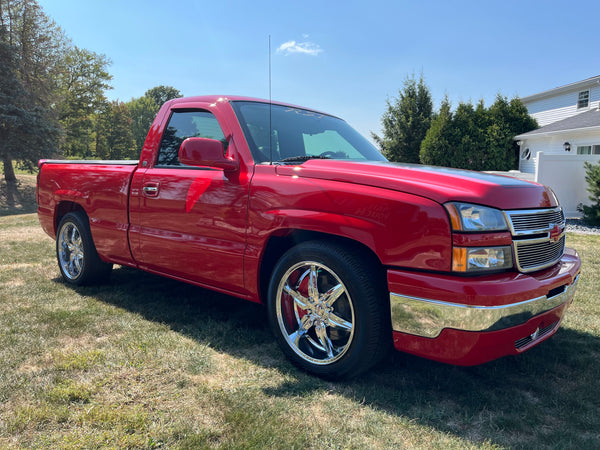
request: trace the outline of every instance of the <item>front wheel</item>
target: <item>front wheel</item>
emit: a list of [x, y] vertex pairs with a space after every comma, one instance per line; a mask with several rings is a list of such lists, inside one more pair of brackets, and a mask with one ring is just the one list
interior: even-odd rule
[[96, 250], [86, 216], [79, 212], [69, 212], [60, 221], [56, 238], [56, 251], [58, 263], [63, 278], [68, 284], [79, 285], [86, 285], [101, 282], [108, 277], [112, 269], [112, 264], [106, 263], [101, 260]]
[[358, 375], [376, 364], [385, 354], [391, 342], [390, 318], [385, 305], [385, 286], [377, 269], [368, 257], [337, 244], [323, 241], [312, 241], [300, 244], [287, 252], [276, 265], [270, 284], [268, 302], [270, 322], [279, 343], [286, 355], [298, 366], [314, 374], [328, 378], [345, 378]]

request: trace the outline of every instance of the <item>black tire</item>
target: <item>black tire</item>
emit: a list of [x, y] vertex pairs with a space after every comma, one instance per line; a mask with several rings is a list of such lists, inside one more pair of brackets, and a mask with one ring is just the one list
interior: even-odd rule
[[81, 212], [69, 212], [60, 221], [56, 237], [56, 251], [59, 268], [64, 281], [70, 284], [79, 286], [99, 283], [106, 280], [112, 271], [112, 264], [103, 262], [98, 255], [92, 237], [87, 216]]
[[377, 264], [367, 255], [336, 243], [325, 241], [310, 241], [299, 244], [285, 253], [276, 265], [270, 282], [268, 294], [268, 308], [270, 324], [278, 342], [287, 357], [296, 365], [304, 370], [327, 379], [338, 379], [354, 377], [368, 370], [385, 356], [392, 343], [391, 324], [385, 279]]

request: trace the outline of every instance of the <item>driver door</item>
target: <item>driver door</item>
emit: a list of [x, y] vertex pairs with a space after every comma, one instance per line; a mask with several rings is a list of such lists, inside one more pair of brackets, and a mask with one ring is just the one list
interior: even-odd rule
[[202, 137], [221, 140], [226, 144], [225, 135], [215, 116], [207, 109], [172, 110], [167, 126], [164, 130], [156, 161], [146, 171], [141, 171], [134, 182], [139, 188], [140, 201], [137, 219], [139, 223], [139, 235], [136, 258], [141, 268], [200, 284], [232, 292], [242, 292], [244, 287], [243, 266], [243, 257], [246, 241], [246, 221], [249, 180], [236, 174], [227, 176], [222, 169], [185, 166], [179, 162], [178, 151], [182, 141], [189, 137]]

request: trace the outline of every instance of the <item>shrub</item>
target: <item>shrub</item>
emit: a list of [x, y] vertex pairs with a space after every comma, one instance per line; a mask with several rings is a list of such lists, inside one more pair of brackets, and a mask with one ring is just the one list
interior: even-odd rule
[[451, 112], [449, 102], [446, 97], [441, 105], [439, 114], [434, 115], [430, 128], [421, 144], [420, 159], [423, 164], [438, 165], [475, 170], [510, 170], [518, 167], [518, 147], [513, 137], [536, 128], [538, 123], [528, 115], [526, 108], [518, 97], [510, 100], [498, 94], [495, 102], [487, 109], [481, 100], [475, 107], [470, 103], [461, 102], [455, 112]]
[[583, 213], [583, 219], [587, 224], [596, 226], [600, 225], [600, 164], [593, 164], [585, 161], [586, 176], [585, 178], [588, 185], [588, 191], [591, 195], [587, 198], [593, 203], [589, 205], [578, 204], [577, 210]]

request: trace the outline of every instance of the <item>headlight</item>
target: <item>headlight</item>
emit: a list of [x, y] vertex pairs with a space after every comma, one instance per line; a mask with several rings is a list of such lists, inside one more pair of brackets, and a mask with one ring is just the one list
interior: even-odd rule
[[453, 202], [444, 205], [450, 216], [453, 230], [463, 232], [475, 232], [502, 231], [508, 229], [504, 215], [500, 210], [488, 207], [472, 204]]
[[467, 272], [488, 271], [509, 269], [513, 267], [511, 246], [505, 246], [501, 247], [453, 247], [453, 256], [452, 267], [454, 272]]

